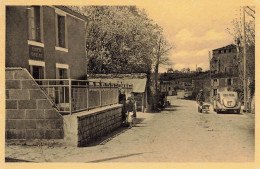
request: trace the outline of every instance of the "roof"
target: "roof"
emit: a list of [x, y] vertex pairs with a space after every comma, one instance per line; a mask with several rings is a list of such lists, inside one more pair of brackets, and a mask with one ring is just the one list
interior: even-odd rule
[[219, 48], [212, 50], [214, 51], [219, 50], [232, 49], [236, 48], [236, 45], [232, 44]]
[[143, 78], [141, 79], [137, 78], [129, 79], [115, 78], [99, 79], [101, 78], [91, 79], [91, 78], [88, 80], [93, 81], [101, 81], [107, 83], [118, 83], [129, 84], [133, 85], [133, 92], [138, 93], [144, 93], [145, 91], [146, 86], [147, 78]]

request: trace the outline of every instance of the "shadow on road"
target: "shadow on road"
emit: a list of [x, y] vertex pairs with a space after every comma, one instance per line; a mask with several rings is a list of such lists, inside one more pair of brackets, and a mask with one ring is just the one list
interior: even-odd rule
[[6, 157], [5, 160], [5, 162], [33, 162], [31, 161], [23, 160], [19, 159], [11, 158]]
[[[98, 138], [97, 139], [97, 140], [87, 145], [87, 147], [89, 147], [99, 145], [103, 145], [105, 144], [114, 138], [127, 131], [128, 130], [130, 129], [127, 127], [121, 127], [112, 132], [102, 137]], [[146, 119], [144, 118], [137, 118], [136, 121], [136, 125], [139, 124], [140, 124]], [[146, 127], [144, 126], [133, 126], [136, 127]]]
[[175, 105], [172, 105], [168, 106], [161, 111], [177, 111], [178, 106], [179, 107], [183, 107], [181, 106]]
[[95, 163], [107, 161], [117, 159], [124, 158], [128, 157], [133, 156], [144, 154], [145, 153], [134, 153], [132, 154], [131, 154], [119, 156], [108, 158], [97, 160], [86, 162], [89, 163]]

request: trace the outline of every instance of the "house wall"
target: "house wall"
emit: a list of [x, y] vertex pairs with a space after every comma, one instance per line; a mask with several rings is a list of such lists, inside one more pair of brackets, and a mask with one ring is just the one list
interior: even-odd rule
[[55, 24], [55, 12], [53, 8], [45, 6], [43, 6], [43, 17], [44, 41], [44, 51], [45, 67], [45, 71], [46, 73], [45, 78], [48, 79], [52, 79], [56, 78], [56, 64], [57, 60], [55, 56], [55, 48], [56, 38], [55, 33], [56, 35]]
[[[50, 79], [57, 78], [56, 73], [56, 63], [68, 64], [69, 66], [70, 78], [75, 79], [79, 79], [86, 75], [86, 65], [85, 42], [85, 21], [67, 14], [66, 17], [67, 33], [68, 47], [68, 51], [60, 51], [55, 49], [56, 39], [55, 12], [55, 8], [47, 6], [42, 6], [43, 30], [43, 45], [44, 57], [43, 61], [45, 62], [45, 78]], [[6, 67], [20, 67], [25, 68], [29, 71], [29, 62], [28, 27], [28, 20], [27, 15], [28, 9], [24, 6], [8, 6], [6, 9]]]
[[28, 38], [27, 18], [27, 14], [26, 7], [22, 6], [8, 6], [6, 9], [6, 67], [22, 67], [28, 69], [29, 67], [28, 58], [29, 60], [29, 55], [27, 42]]
[[[237, 60], [237, 52], [235, 48], [232, 48], [230, 53], [228, 48], [227, 50], [226, 48], [226, 53], [224, 53], [224, 49], [220, 50], [216, 49], [217, 50], [213, 50], [213, 57], [210, 64], [211, 70], [213, 72], [218, 73], [222, 73], [237, 74], [238, 72], [238, 67], [236, 66]], [[218, 52], [221, 51], [221, 53]]]

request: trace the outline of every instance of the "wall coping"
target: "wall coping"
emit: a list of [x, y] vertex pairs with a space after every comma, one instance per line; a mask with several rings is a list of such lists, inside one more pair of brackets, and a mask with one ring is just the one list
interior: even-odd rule
[[121, 108], [124, 106], [121, 104], [117, 104], [113, 105], [102, 107], [89, 110], [76, 113], [75, 113], [71, 115], [65, 115], [68, 116], [73, 116], [79, 118], [77, 119], [82, 119], [87, 118], [87, 117], [96, 115], [104, 112], [107, 111], [119, 108]]

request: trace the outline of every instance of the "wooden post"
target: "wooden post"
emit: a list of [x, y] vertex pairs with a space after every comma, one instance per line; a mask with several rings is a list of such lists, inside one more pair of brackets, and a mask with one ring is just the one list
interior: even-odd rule
[[89, 82], [87, 82], [86, 85], [87, 85], [86, 88], [86, 93], [87, 103], [87, 107], [86, 107], [88, 111], [89, 109]]

